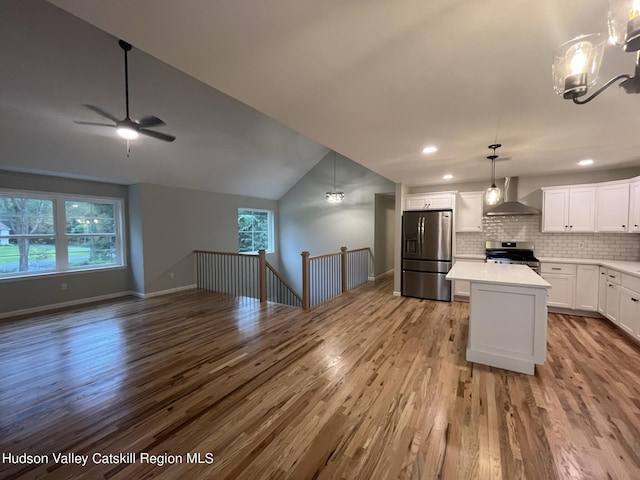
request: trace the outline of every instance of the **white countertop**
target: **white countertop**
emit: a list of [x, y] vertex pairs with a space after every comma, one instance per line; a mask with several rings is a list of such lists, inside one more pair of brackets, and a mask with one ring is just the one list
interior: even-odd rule
[[635, 276], [640, 277], [640, 262], [611, 260], [572, 258], [563, 258], [539, 257], [539, 261], [542, 263], [563, 263], [574, 264], [597, 265], [607, 268], [611, 268], [620, 272]]
[[486, 263], [457, 261], [446, 276], [446, 280], [465, 280], [475, 282], [541, 288], [549, 288], [552, 286], [529, 267], [524, 265]]

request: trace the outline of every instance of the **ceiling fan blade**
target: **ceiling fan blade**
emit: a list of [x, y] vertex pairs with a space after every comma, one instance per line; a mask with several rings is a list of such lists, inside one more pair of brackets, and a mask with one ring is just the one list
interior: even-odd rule
[[177, 137], [159, 132], [154, 131], [141, 128], [137, 130], [141, 134], [145, 135], [161, 140], [165, 141], [170, 142], [174, 141]]
[[88, 104], [84, 104], [85, 107], [93, 111], [101, 116], [111, 120], [114, 122], [118, 122], [119, 121], [116, 117], [105, 111], [99, 107], [92, 105]]
[[74, 123], [81, 125], [85, 125], [100, 126], [110, 127], [114, 128], [117, 126], [115, 125], [103, 123], [90, 122], [80, 121], [75, 121], [74, 119]]
[[140, 125], [140, 126], [145, 128], [149, 127], [153, 127], [165, 125], [165, 122], [159, 118], [152, 115], [148, 115], [150, 116], [146, 116], [136, 122]]

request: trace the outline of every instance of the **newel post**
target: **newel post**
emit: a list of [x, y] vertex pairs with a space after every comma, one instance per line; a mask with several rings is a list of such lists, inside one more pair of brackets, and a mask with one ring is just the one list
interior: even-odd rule
[[263, 248], [258, 251], [259, 267], [259, 296], [260, 302], [266, 302], [267, 298], [267, 292], [266, 269], [266, 252]]
[[341, 248], [341, 269], [342, 289], [342, 293], [347, 291], [347, 249], [346, 245]]
[[306, 251], [301, 252], [302, 260], [302, 307], [305, 311], [310, 308], [310, 263], [309, 256], [310, 258], [310, 253]]

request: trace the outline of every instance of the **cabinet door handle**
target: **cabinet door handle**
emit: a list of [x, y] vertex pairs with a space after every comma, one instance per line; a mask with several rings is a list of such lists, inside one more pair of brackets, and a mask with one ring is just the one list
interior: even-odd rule
[[615, 275], [607, 275], [611, 278], [616, 278]]
[[550, 269], [554, 270], [558, 270], [559, 271], [563, 269], [558, 267], [553, 267]]
[[613, 287], [613, 285], [612, 284], [608, 284], [609, 287]]
[[605, 275], [605, 272], [601, 272], [601, 275]]
[[626, 228], [626, 225], [622, 225], [622, 228]]
[[638, 299], [631, 297], [631, 299], [632, 301], [637, 303], [638, 301]]
[[568, 227], [571, 229], [574, 227], [571, 225]]

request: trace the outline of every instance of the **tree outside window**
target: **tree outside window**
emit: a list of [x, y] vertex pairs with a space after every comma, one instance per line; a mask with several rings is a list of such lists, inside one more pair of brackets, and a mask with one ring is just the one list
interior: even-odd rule
[[12, 191], [0, 192], [0, 277], [22, 276], [40, 272], [51, 272], [109, 266], [123, 265], [122, 207], [120, 199], [89, 200], [89, 197], [75, 198], [57, 194], [46, 194]]
[[257, 253], [261, 248], [269, 252], [273, 251], [273, 216], [272, 212], [267, 210], [245, 209], [238, 209], [238, 240], [240, 253]]

